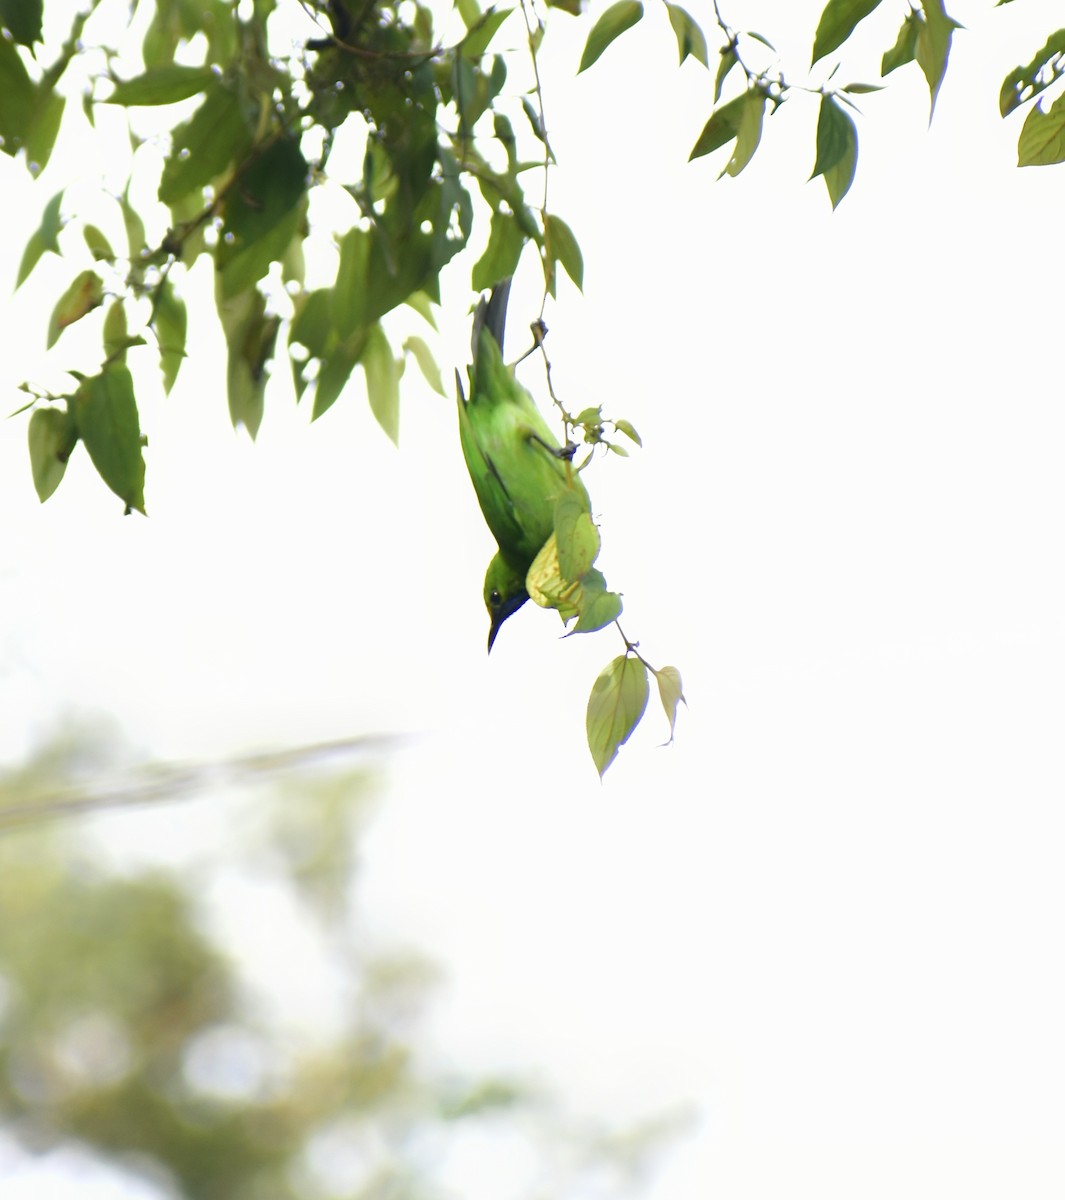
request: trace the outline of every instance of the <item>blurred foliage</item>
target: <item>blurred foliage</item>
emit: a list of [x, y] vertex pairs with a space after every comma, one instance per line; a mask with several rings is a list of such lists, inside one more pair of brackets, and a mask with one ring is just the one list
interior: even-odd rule
[[[448, 1158], [470, 1133], [506, 1144], [518, 1138], [536, 1169], [518, 1196], [581, 1196], [593, 1178], [597, 1196], [631, 1195], [663, 1133], [657, 1126], [621, 1133], [565, 1118], [541, 1096], [510, 1078], [463, 1078], [435, 1068], [417, 1042], [418, 1014], [426, 1002], [435, 972], [419, 957], [377, 949], [360, 913], [355, 886], [361, 831], [372, 808], [376, 778], [369, 768], [320, 764], [270, 776], [226, 836], [224, 863], [201, 860], [174, 869], [125, 863], [120, 872], [102, 867], [101, 840], [122, 816], [80, 830], [55, 822], [7, 832], [0, 840], [0, 1125], [29, 1155], [79, 1143], [170, 1196], [201, 1200], [433, 1197], [456, 1194], [448, 1178]], [[235, 868], [298, 909], [307, 939], [324, 951], [323, 987], [334, 989], [339, 1015], [333, 1028], [298, 1031], [248, 979], [241, 948], [221, 939], [210, 900], [218, 874]], [[106, 754], [99, 735], [90, 746], [76, 738], [59, 738], [0, 784], [0, 811], [49, 808], [26, 794], [63, 795], [98, 773]], [[282, 958], [297, 949], [287, 928], [269, 954]], [[261, 942], [263, 915], [251, 910], [238, 916]], [[147, 798], [158, 799], [148, 774]]]

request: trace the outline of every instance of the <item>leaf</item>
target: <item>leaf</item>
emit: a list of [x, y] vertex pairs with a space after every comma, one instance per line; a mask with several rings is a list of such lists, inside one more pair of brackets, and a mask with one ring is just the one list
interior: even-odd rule
[[553, 283], [554, 275], [553, 265], [556, 261], [561, 264], [566, 273], [580, 291], [583, 287], [583, 257], [578, 243], [571, 229], [565, 221], [552, 214], [545, 214], [545, 250], [551, 265], [550, 276]]
[[626, 436], [637, 445], [642, 448], [643, 443], [638, 433], [631, 423], [624, 419], [620, 419], [613, 422], [615, 429], [619, 432]]
[[736, 176], [748, 165], [760, 142], [766, 97], [764, 92], [758, 89], [754, 89], [747, 92], [742, 98], [744, 102], [741, 111], [736, 143], [733, 153], [723, 172], [732, 177]]
[[185, 303], [176, 293], [169, 279], [164, 279], [159, 286], [155, 298], [152, 323], [159, 349], [164, 391], [169, 395], [185, 357], [187, 327], [187, 311]]
[[928, 82], [931, 98], [930, 117], [931, 121], [939, 91], [947, 68], [953, 31], [962, 27], [946, 14], [942, 0], [922, 0], [925, 19], [919, 26], [917, 33], [915, 57]]
[[626, 742], [644, 714], [649, 694], [649, 684], [646, 667], [639, 659], [624, 654], [616, 658], [603, 670], [594, 683], [587, 707], [586, 724], [588, 745], [601, 779], [616, 757], [619, 749]]
[[669, 19], [677, 39], [680, 65], [690, 55], [708, 68], [708, 52], [706, 39], [700, 27], [691, 15], [683, 8], [667, 1], [666, 6]]
[[203, 102], [189, 120], [177, 126], [172, 133], [172, 149], [164, 165], [158, 192], [160, 201], [171, 206], [191, 193], [208, 185], [217, 177], [239, 165], [251, 145], [252, 137], [238, 96], [220, 81], [215, 81], [207, 91]]
[[95, 225], [86, 224], [83, 231], [83, 235], [88, 249], [94, 260], [98, 261], [103, 260], [110, 262], [114, 261], [115, 255], [105, 235]]
[[232, 297], [224, 296], [220, 280], [216, 275], [216, 302], [227, 344], [227, 394], [230, 417], [234, 427], [243, 426], [254, 440], [263, 416], [265, 386], [268, 378], [267, 364], [272, 356], [280, 323], [279, 316], [266, 314], [266, 300], [257, 289], [251, 288]]
[[12, 157], [25, 149], [28, 165], [35, 172], [46, 163], [55, 140], [64, 108], [64, 99], [54, 91], [54, 82], [48, 74], [39, 84], [32, 80], [14, 42], [0, 35], [0, 149]]
[[43, 211], [41, 224], [31, 236], [25, 248], [17, 275], [16, 290], [26, 279], [45, 252], [59, 253], [57, 237], [61, 225], [60, 209], [63, 193], [62, 189], [49, 200]]
[[616, 593], [608, 591], [604, 588], [591, 591], [586, 584], [582, 586], [582, 595], [578, 619], [570, 634], [594, 632], [610, 624], [620, 616], [623, 609], [621, 597]]
[[67, 410], [54, 407], [36, 409], [30, 417], [28, 428], [28, 441], [32, 475], [35, 489], [42, 504], [52, 495], [64, 476], [68, 458], [76, 441], [77, 434]]
[[675, 724], [678, 706], [681, 702], [686, 703], [683, 693], [681, 676], [679, 670], [672, 666], [666, 666], [654, 671], [658, 686], [660, 699], [670, 727], [670, 744], [674, 739]]
[[644, 12], [642, 0], [617, 0], [598, 19], [589, 34], [578, 68], [578, 73], [583, 72], [596, 61], [616, 38], [639, 22]]
[[1000, 93], [1000, 112], [1003, 118], [1020, 106], [1037, 96], [1065, 74], [1065, 28], [1051, 34], [1046, 43], [1027, 66], [1019, 66], [1009, 73], [1003, 82]]
[[[526, 576], [526, 589], [531, 599], [541, 607], [556, 609], [565, 622], [579, 613], [582, 596], [582, 588], [579, 582], [563, 579], [559, 564], [557, 535], [553, 532], [532, 562]], [[599, 575], [593, 568], [587, 575]]]
[[1065, 161], [1065, 95], [1057, 99], [1048, 111], [1044, 111], [1036, 104], [1029, 113], [1021, 130], [1018, 143], [1018, 166], [1048, 165]]
[[721, 106], [715, 109], [706, 123], [689, 156], [689, 161], [708, 154], [724, 145], [737, 136], [750, 92], [746, 92]]
[[478, 59], [483, 55], [496, 33], [514, 9], [509, 8], [498, 10], [491, 8], [473, 25], [459, 44], [462, 55], [467, 58]]
[[840, 46], [850, 36], [857, 24], [873, 12], [882, 0], [829, 0], [823, 11], [815, 34], [811, 66]]
[[368, 397], [371, 409], [378, 423], [393, 443], [398, 445], [399, 425], [399, 382], [404, 363], [395, 359], [385, 333], [379, 324], [375, 324], [367, 332], [366, 343], [361, 359], [366, 378]]
[[127, 238], [128, 253], [131, 261], [136, 261], [141, 255], [146, 246], [146, 237], [144, 223], [138, 211], [134, 209], [128, 198], [128, 187], [119, 200]]
[[852, 83], [842, 87], [840, 90], [845, 93], [854, 95], [865, 94], [869, 94], [884, 90], [882, 85], [874, 85], [862, 83]]
[[739, 62], [734, 46], [731, 42], [728, 46], [722, 48], [720, 52], [720, 60], [716, 74], [713, 98], [715, 106], [719, 102], [724, 82], [731, 71]]
[[422, 374], [431, 388], [440, 395], [446, 397], [446, 393], [439, 368], [426, 342], [420, 336], [412, 335], [405, 340], [403, 347], [404, 351], [411, 354], [417, 363]]
[[885, 77], [898, 68], [914, 60], [916, 55], [917, 38], [921, 22], [919, 14], [911, 10], [906, 17], [901, 27], [895, 45], [883, 55], [881, 65], [881, 76]]
[[359, 328], [343, 339], [334, 333], [331, 337], [328, 351], [322, 358], [316, 383], [312, 413], [312, 420], [317, 420], [334, 404], [349, 380], [366, 347], [368, 330]]
[[249, 287], [265, 275], [271, 263], [283, 256], [303, 217], [306, 206], [307, 167], [298, 146], [286, 137], [280, 137], [244, 168], [229, 193], [224, 208], [223, 232], [216, 251], [216, 263], [224, 296], [231, 297]]
[[48, 328], [46, 343], [47, 348], [51, 348], [65, 328], [79, 320], [103, 302], [103, 282], [93, 270], [85, 270], [78, 275], [57, 303], [51, 315]]
[[125, 503], [127, 509], [145, 513], [143, 492], [145, 472], [139, 419], [131, 375], [125, 364], [113, 363], [99, 374], [83, 381], [74, 398], [74, 410], [77, 429], [101, 478]]
[[830, 95], [823, 95], [821, 103], [817, 131], [815, 164], [810, 179], [823, 175], [834, 210], [850, 187], [855, 173], [857, 156], [857, 132], [853, 120]]
[[110, 306], [105, 317], [103, 327], [103, 342], [105, 355], [109, 361], [125, 362], [125, 351], [131, 346], [144, 344], [144, 338], [137, 336], [131, 338], [128, 333], [128, 327], [124, 303], [120, 300], [115, 300]]
[[591, 567], [599, 553], [601, 542], [600, 536], [588, 510], [586, 498], [582, 497], [575, 488], [567, 488], [557, 498], [554, 511], [554, 531], [556, 539], [560, 574], [563, 581], [579, 582]]
[[129, 80], [116, 80], [114, 91], [105, 102], [125, 106], [150, 106], [170, 104], [184, 100], [206, 89], [217, 77], [210, 68], [172, 64], [151, 69], [141, 75]]
[[31, 47], [34, 43], [42, 40], [42, 22], [43, 0], [0, 0], [0, 24], [8, 30], [15, 43]]
[[502, 280], [513, 275], [525, 243], [525, 238], [513, 215], [498, 210], [492, 213], [488, 245], [483, 254], [472, 269], [471, 282], [474, 291], [483, 291], [491, 288]]

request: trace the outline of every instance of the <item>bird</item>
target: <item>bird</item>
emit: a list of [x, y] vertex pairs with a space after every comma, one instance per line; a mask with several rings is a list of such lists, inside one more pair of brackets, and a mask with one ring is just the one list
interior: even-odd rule
[[585, 509], [591, 507], [587, 493], [572, 462], [572, 447], [561, 446], [531, 397], [503, 360], [502, 349], [511, 279], [496, 284], [486, 302], [483, 298], [474, 317], [473, 364], [469, 370], [470, 393], [466, 400], [457, 372], [459, 429], [462, 452], [485, 520], [498, 546], [485, 574], [483, 596], [490, 620], [488, 647], [489, 653], [504, 622], [530, 598], [526, 578], [531, 565], [554, 534], [556, 501], [563, 492], [572, 489]]

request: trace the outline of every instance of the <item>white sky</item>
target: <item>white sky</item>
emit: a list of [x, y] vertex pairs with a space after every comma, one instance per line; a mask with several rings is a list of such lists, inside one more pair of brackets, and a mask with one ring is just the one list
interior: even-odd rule
[[[551, 205], [578, 233], [587, 263], [584, 297], [566, 284], [547, 316], [556, 386], [572, 407], [601, 402], [641, 430], [645, 451], [599, 467], [588, 480], [604, 532], [603, 571], [626, 600], [625, 626], [653, 662], [680, 666], [690, 703], [671, 750], [653, 712], [600, 786], [583, 742], [583, 706], [596, 673], [621, 647], [613, 632], [560, 642], [557, 617], [529, 606], [507, 624], [489, 662], [479, 587], [491, 546], [461, 461], [452, 406], [408, 378], [398, 453], [374, 426], [356, 387], [313, 427], [283, 389], [271, 398], [257, 445], [228, 430], [219, 339], [208, 304], [193, 309], [192, 356], [172, 397], [147, 401], [149, 519], [127, 518], [79, 453], [55, 497], [40, 507], [30, 484], [23, 416], [0, 433], [5, 542], [0, 569], [0, 744], [12, 758], [65, 710], [105, 710], [148, 755], [197, 756], [367, 732], [408, 730], [420, 736], [392, 765], [388, 801], [367, 845], [367, 905], [378, 927], [434, 955], [450, 979], [433, 1026], [441, 1050], [466, 1066], [530, 1068], [555, 1084], [576, 1108], [625, 1117], [690, 1100], [703, 1121], [663, 1168], [653, 1198], [1059, 1197], [1065, 1189], [1061, 927], [1065, 586], [1060, 550], [1065, 509], [1055, 267], [1064, 174], [1013, 168], [1020, 118], [998, 119], [998, 84], [1058, 23], [1051, 3], [990, 7], [954, 0], [961, 33], [929, 133], [925, 81], [912, 65], [863, 102], [857, 181], [835, 215], [812, 168], [815, 98], [795, 97], [767, 124], [758, 156], [740, 179], [714, 182], [725, 155], [685, 164], [710, 106], [706, 73], [676, 68], [671, 30], [657, 10], [577, 79], [580, 39], [563, 32], [545, 84], [556, 154]], [[4, 381], [35, 375], [50, 299], [74, 270], [53, 260], [5, 308]], [[68, 174], [96, 175], [68, 149], [37, 185], [4, 158], [0, 183], [11, 202], [0, 277], [11, 281], [41, 206]], [[800, 80], [818, 6], [735, 1], [725, 15], [774, 38]], [[840, 76], [872, 80], [902, 16], [886, 3]], [[446, 374], [467, 361], [467, 295], [454, 278], [438, 351]], [[512, 300], [511, 355], [537, 308], [531, 259]], [[177, 835], [201, 810], [178, 807], [160, 818]]]

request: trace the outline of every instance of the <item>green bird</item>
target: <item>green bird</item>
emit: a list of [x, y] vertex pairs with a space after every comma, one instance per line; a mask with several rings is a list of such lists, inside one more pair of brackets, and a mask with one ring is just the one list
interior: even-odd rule
[[502, 360], [502, 346], [511, 280], [506, 280], [494, 288], [488, 301], [482, 301], [475, 316], [469, 400], [464, 397], [459, 380], [458, 412], [461, 447], [484, 518], [499, 548], [489, 564], [484, 581], [484, 600], [490, 617], [489, 652], [504, 621], [529, 599], [526, 578], [529, 568], [554, 531], [555, 502], [566, 489], [574, 489], [588, 507], [587, 493], [567, 455], [526, 390]]

